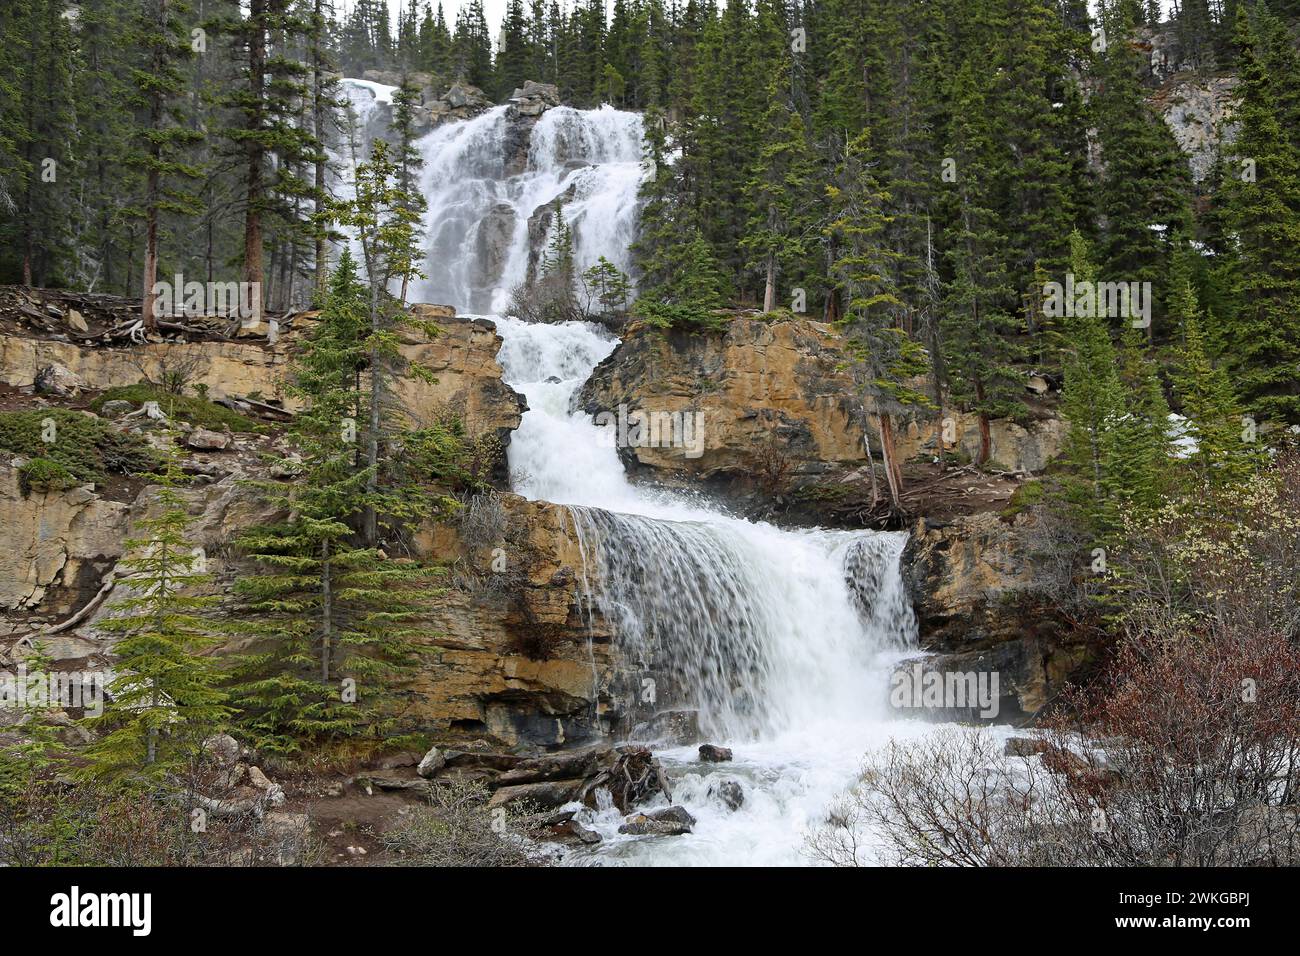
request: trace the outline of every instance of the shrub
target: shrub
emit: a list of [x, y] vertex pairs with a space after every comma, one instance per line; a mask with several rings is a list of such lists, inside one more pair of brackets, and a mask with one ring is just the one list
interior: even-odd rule
[[386, 850], [401, 856], [401, 865], [463, 867], [519, 867], [543, 865], [547, 856], [525, 836], [527, 812], [517, 806], [492, 810], [487, 809], [488, 793], [481, 784], [468, 781], [448, 780], [432, 787], [428, 806], [416, 808], [399, 824], [388, 831], [381, 838]]
[[19, 485], [23, 494], [27, 495], [34, 491], [58, 492], [76, 486], [78, 481], [62, 464], [45, 458], [33, 458], [19, 468]]
[[90, 406], [93, 411], [100, 412], [106, 402], [117, 400], [128, 401], [136, 406], [152, 400], [169, 416], [194, 425], [220, 431], [224, 425], [234, 432], [252, 433], [265, 430], [260, 423], [235, 411], [207, 400], [206, 395], [190, 396], [174, 393], [163, 387], [146, 383], [136, 385], [112, 388], [96, 398]]
[[103, 483], [107, 473], [131, 474], [151, 471], [157, 464], [156, 456], [140, 438], [113, 430], [107, 422], [70, 409], [34, 409], [0, 413], [0, 449], [34, 459], [41, 458], [60, 466], [78, 482]]

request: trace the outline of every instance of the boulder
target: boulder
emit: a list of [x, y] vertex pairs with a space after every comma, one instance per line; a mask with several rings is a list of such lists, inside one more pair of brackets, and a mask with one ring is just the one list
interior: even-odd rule
[[427, 779], [436, 776], [446, 763], [446, 756], [436, 746], [431, 748], [421, 759], [417, 766], [417, 772], [419, 776]]
[[630, 835], [663, 836], [673, 836], [687, 834], [692, 832], [692, 827], [688, 824], [671, 820], [657, 820], [641, 813], [627, 818], [626, 822], [619, 827], [619, 833]]
[[73, 372], [65, 366], [57, 363], [50, 363], [39, 369], [34, 378], [35, 391], [39, 394], [62, 398], [73, 398], [80, 394], [81, 389], [87, 387], [86, 381], [79, 375]]
[[744, 788], [740, 781], [733, 778], [724, 778], [710, 783], [706, 792], [707, 797], [718, 801], [729, 810], [734, 811], [739, 809], [745, 803]]
[[675, 805], [650, 812], [645, 815], [656, 822], [673, 822], [692, 827], [698, 822], [684, 807]]
[[239, 761], [240, 753], [240, 747], [237, 741], [228, 734], [219, 734], [208, 738], [203, 744], [203, 752], [219, 767], [229, 770]]
[[78, 310], [70, 308], [67, 312], [64, 317], [65, 324], [70, 328], [76, 332], [85, 333], [89, 331], [88, 326], [83, 316]]
[[209, 451], [218, 451], [227, 449], [230, 445], [232, 440], [230, 435], [199, 427], [187, 435], [184, 441], [186, 447], [194, 450]]
[[702, 762], [726, 762], [733, 760], [733, 755], [731, 749], [709, 744], [703, 744], [698, 748], [699, 758]]
[[442, 98], [452, 110], [479, 109], [489, 108], [493, 105], [491, 101], [482, 90], [470, 84], [457, 81]]

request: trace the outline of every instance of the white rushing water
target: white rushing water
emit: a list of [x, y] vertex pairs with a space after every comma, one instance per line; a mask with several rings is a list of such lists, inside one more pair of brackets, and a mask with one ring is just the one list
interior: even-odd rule
[[[640, 117], [606, 108], [597, 111], [549, 110], [533, 129], [525, 168], [508, 169], [509, 133], [504, 107], [472, 120], [441, 127], [424, 139], [430, 251], [422, 297], [429, 301], [486, 303], [503, 341], [499, 357], [506, 381], [526, 396], [529, 408], [508, 447], [513, 487], [524, 496], [568, 505], [587, 566], [582, 570], [589, 601], [614, 623], [621, 656], [660, 688], [659, 708], [697, 708], [705, 739], [734, 749], [733, 763], [697, 764], [694, 746], [660, 751], [680, 802], [699, 820], [692, 834], [667, 839], [618, 835], [621, 816], [611, 809], [582, 817], [605, 838], [596, 849], [576, 854], [576, 862], [663, 864], [801, 864], [804, 831], [853, 780], [868, 750], [921, 726], [888, 719], [886, 687], [890, 664], [915, 643], [915, 622], [898, 572], [904, 534], [786, 529], [733, 517], [682, 496], [635, 486], [627, 478], [610, 434], [572, 406], [573, 395], [618, 340], [594, 324], [538, 325], [493, 315], [527, 273], [528, 221], [539, 207], [568, 192], [565, 212], [583, 265], [603, 255], [625, 268], [635, 222], [640, 143]], [[721, 797], [724, 782], [743, 791], [743, 806], [729, 810]], [[490, 250], [482, 230], [508, 224], [508, 238]]]
[[471, 312], [499, 313], [505, 309], [511, 291], [527, 279], [529, 256], [545, 243], [529, 241], [530, 219], [543, 207], [564, 195], [563, 214], [575, 233], [575, 260], [580, 271], [604, 256], [625, 272], [629, 269], [628, 250], [636, 224], [636, 195], [641, 176], [641, 121], [639, 115], [607, 108], [583, 111], [558, 106], [543, 113], [533, 128], [525, 151], [515, 141], [521, 128], [502, 105], [468, 121], [442, 125], [420, 141], [424, 167], [422, 185], [429, 204], [425, 222], [430, 257], [427, 278], [415, 291], [423, 301], [452, 303]]

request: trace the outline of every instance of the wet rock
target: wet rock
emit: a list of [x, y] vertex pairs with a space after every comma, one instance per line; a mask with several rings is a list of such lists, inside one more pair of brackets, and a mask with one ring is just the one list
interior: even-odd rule
[[657, 820], [643, 814], [638, 814], [628, 818], [626, 822], [619, 827], [619, 833], [633, 835], [674, 836], [693, 832], [691, 825], [682, 822], [671, 820]]
[[193, 450], [212, 451], [226, 450], [230, 445], [232, 440], [230, 435], [203, 428], [195, 428], [185, 439], [185, 446]]
[[600, 843], [602, 839], [599, 833], [574, 820], [570, 820], [566, 825], [569, 829], [569, 832], [580, 842], [586, 845], [592, 845]]
[[692, 744], [700, 738], [700, 731], [697, 710], [674, 710], [657, 712], [649, 720], [636, 724], [629, 735], [631, 740], [674, 746]]
[[709, 744], [701, 744], [698, 751], [700, 760], [704, 762], [726, 762], [733, 760], [733, 755], [731, 749]]
[[657, 822], [671, 822], [693, 827], [697, 821], [684, 807], [675, 805], [650, 812], [646, 816]]
[[743, 785], [738, 780], [731, 778], [726, 778], [710, 783], [705, 795], [722, 803], [728, 810], [735, 811], [741, 808], [745, 801]]

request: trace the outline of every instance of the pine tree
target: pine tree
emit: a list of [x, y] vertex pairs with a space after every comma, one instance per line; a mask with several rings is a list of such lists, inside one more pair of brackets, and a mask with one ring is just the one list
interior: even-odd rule
[[1124, 389], [1125, 412], [1112, 423], [1106, 438], [1104, 470], [1108, 498], [1118, 514], [1139, 515], [1153, 511], [1160, 505], [1171, 486], [1171, 443], [1169, 435], [1169, 410], [1155, 366], [1146, 352], [1142, 333], [1130, 327], [1124, 331], [1119, 358], [1120, 381]]
[[1247, 10], [1238, 11], [1236, 39], [1239, 49], [1240, 80], [1235, 118], [1241, 127], [1234, 148], [1240, 165], [1224, 180], [1225, 220], [1232, 242], [1232, 284], [1236, 305], [1235, 313], [1225, 317], [1225, 343], [1233, 377], [1248, 412], [1258, 419], [1300, 423], [1300, 323], [1295, 322], [1300, 310], [1300, 159], [1277, 119], [1274, 86], [1270, 78]]
[[[1063, 361], [1064, 383], [1060, 410], [1068, 426], [1062, 454], [1065, 472], [1062, 480], [1066, 501], [1082, 525], [1095, 533], [1103, 533], [1113, 526], [1115, 516], [1109, 494], [1107, 467], [1111, 445], [1109, 435], [1126, 411], [1125, 392], [1118, 374], [1116, 354], [1104, 321], [1096, 317], [1093, 310], [1083, 310], [1084, 314], [1066, 318], [1064, 328], [1066, 354]], [[1071, 253], [1070, 268], [1077, 282], [1094, 282], [1098, 273], [1086, 241], [1076, 230], [1070, 237]]]
[[771, 103], [765, 118], [762, 143], [744, 190], [744, 200], [750, 212], [748, 226], [739, 247], [748, 254], [750, 267], [758, 269], [764, 277], [763, 310], [768, 313], [776, 307], [778, 270], [787, 270], [797, 273], [802, 270], [818, 237], [815, 187], [819, 172], [809, 144], [803, 119], [788, 99], [789, 67], [783, 62], [775, 74], [768, 90]]
[[199, 212], [196, 198], [179, 183], [198, 179], [201, 171], [183, 158], [187, 148], [201, 141], [203, 135], [187, 126], [180, 105], [185, 91], [181, 65], [193, 55], [182, 19], [188, 12], [188, 6], [178, 0], [149, 0], [146, 11], [137, 18], [131, 39], [144, 52], [144, 63], [131, 71], [131, 101], [141, 116], [135, 148], [126, 163], [142, 168], [144, 185], [140, 213], [144, 223], [144, 242], [141, 321], [146, 329], [156, 328], [158, 315], [155, 285], [158, 276], [160, 219], [164, 213], [186, 216]]
[[418, 659], [416, 622], [433, 593], [427, 585], [433, 570], [415, 562], [390, 559], [381, 551], [355, 543], [374, 466], [356, 463], [356, 413], [366, 404], [357, 373], [370, 359], [370, 293], [345, 250], [332, 277], [319, 322], [297, 360], [293, 392], [308, 403], [296, 419], [290, 436], [303, 456], [297, 481], [260, 483], [271, 501], [282, 504], [291, 516], [281, 524], [250, 529], [241, 537], [241, 547], [262, 570], [239, 581], [235, 590], [247, 600], [260, 644], [239, 659], [231, 674], [231, 696], [240, 708], [240, 723], [264, 750], [293, 754], [307, 742], [387, 735], [400, 711], [401, 685]]
[[175, 451], [167, 456], [162, 470], [156, 477], [158, 514], [140, 522], [140, 535], [125, 542], [129, 554], [118, 562], [131, 575], [119, 581], [134, 593], [110, 606], [111, 614], [101, 622], [102, 629], [117, 636], [114, 647], [116, 677], [107, 685], [114, 704], [92, 723], [106, 732], [84, 752], [94, 776], [130, 775], [160, 781], [190, 765], [198, 756], [203, 740], [220, 728], [229, 715], [225, 693], [218, 685], [222, 674], [210, 652], [217, 642], [205, 611], [221, 601], [219, 596], [192, 593], [210, 581], [202, 552], [187, 537], [190, 520], [186, 501], [178, 489], [185, 480]]
[[1214, 486], [1231, 485], [1248, 477], [1251, 469], [1251, 447], [1242, 441], [1242, 412], [1226, 370], [1212, 361], [1201, 325], [1200, 309], [1191, 282], [1185, 279], [1176, 293], [1174, 304], [1183, 333], [1183, 344], [1171, 371], [1176, 393], [1182, 404], [1185, 433], [1196, 445], [1187, 458], [1198, 484]]
[[841, 320], [865, 407], [873, 407], [879, 429], [883, 463], [892, 506], [900, 510], [904, 479], [895, 446], [893, 418], [909, 407], [929, 407], [929, 399], [909, 384], [928, 370], [926, 353], [897, 323], [901, 303], [896, 294], [891, 266], [898, 254], [889, 247], [885, 235], [889, 195], [877, 183], [868, 164], [870, 133], [865, 129], [846, 145], [834, 182], [827, 188], [834, 216], [826, 230], [835, 243], [837, 254], [829, 272], [844, 310]]
[[[335, 220], [354, 229], [363, 252], [365, 272], [369, 290], [367, 351], [368, 359], [369, 397], [365, 435], [366, 501], [362, 533], [365, 542], [373, 546], [379, 539], [380, 451], [386, 429], [386, 408], [391, 400], [393, 378], [402, 361], [397, 334], [399, 327], [418, 327], [432, 335], [432, 326], [415, 321], [387, 291], [394, 280], [404, 289], [411, 278], [422, 277], [417, 264], [421, 256], [418, 201], [402, 183], [402, 156], [397, 163], [390, 157], [388, 143], [378, 138], [372, 145], [371, 158], [356, 169], [356, 198], [336, 204]], [[395, 504], [390, 507], [390, 514], [398, 511]]]
[[[1172, 238], [1190, 227], [1191, 172], [1166, 123], [1148, 106], [1147, 93], [1138, 80], [1140, 61], [1131, 39], [1131, 24], [1113, 20], [1106, 23], [1109, 40], [1099, 60], [1101, 89], [1093, 102], [1105, 171], [1100, 184], [1098, 210], [1105, 224], [1100, 250], [1104, 277], [1113, 281], [1150, 282], [1157, 300], [1163, 302]], [[1154, 336], [1157, 323], [1153, 321], [1147, 336]]]
[[1015, 414], [1021, 407], [1019, 399], [1023, 392], [1023, 374], [1014, 364], [1024, 355], [1015, 338], [1020, 326], [1012, 312], [1016, 300], [1006, 274], [1004, 244], [994, 209], [992, 168], [994, 144], [988, 125], [986, 104], [978, 85], [974, 66], [968, 61], [959, 73], [953, 91], [953, 126], [947, 153], [955, 180], [952, 184], [957, 206], [953, 224], [945, 237], [952, 278], [947, 284], [941, 327], [953, 399], [979, 417], [980, 449], [975, 462], [983, 465], [990, 455], [990, 418]]
[[65, 5], [57, 0], [33, 0], [6, 14], [4, 46], [12, 45], [11, 76], [0, 137], [0, 144], [11, 155], [2, 185], [13, 206], [13, 214], [0, 219], [0, 246], [16, 250], [21, 283], [28, 286], [57, 284], [69, 262], [71, 187], [77, 175], [74, 90], [75, 48], [68, 20], [63, 15]]

